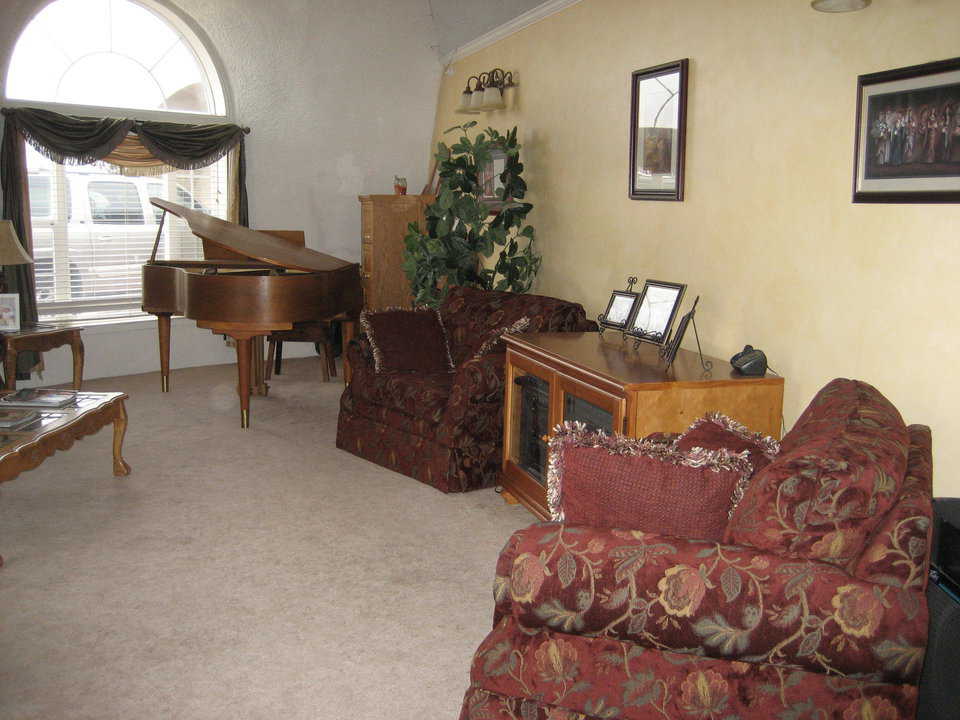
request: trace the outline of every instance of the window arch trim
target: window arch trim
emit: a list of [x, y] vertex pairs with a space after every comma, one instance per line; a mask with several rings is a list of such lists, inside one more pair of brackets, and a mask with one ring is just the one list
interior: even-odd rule
[[167, 0], [129, 0], [155, 15], [183, 37], [196, 58], [210, 89], [214, 108], [214, 113], [200, 113], [120, 107], [105, 108], [104, 106], [8, 98], [7, 91], [10, 69], [17, 43], [25, 30], [34, 20], [39, 13], [56, 0], [39, 0], [33, 10], [12, 35], [14, 40], [0, 66], [0, 95], [7, 106], [43, 107], [65, 114], [91, 114], [99, 116], [109, 111], [110, 115], [134, 116], [147, 119], [194, 123], [205, 118], [220, 122], [235, 117], [233, 97], [223, 63], [209, 37], [195, 20]]

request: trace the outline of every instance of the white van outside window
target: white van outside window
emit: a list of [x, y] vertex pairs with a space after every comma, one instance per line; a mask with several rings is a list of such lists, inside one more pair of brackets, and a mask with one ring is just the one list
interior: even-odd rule
[[[227, 212], [227, 177], [226, 160], [196, 171], [177, 171], [160, 176], [130, 177], [120, 175], [115, 167], [102, 163], [85, 166], [59, 166], [28, 147], [28, 173], [33, 231], [33, 252], [39, 313], [43, 320], [120, 317], [140, 313], [142, 265], [149, 259], [159, 229], [162, 211], [150, 204], [149, 197], [160, 197], [225, 219]], [[178, 217], [167, 216], [158, 247], [158, 259], [201, 259], [201, 243]]]

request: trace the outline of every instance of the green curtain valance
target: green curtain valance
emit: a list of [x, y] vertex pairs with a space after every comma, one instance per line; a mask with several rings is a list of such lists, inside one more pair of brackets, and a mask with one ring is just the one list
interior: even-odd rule
[[[112, 118], [89, 118], [64, 115], [47, 110], [32, 108], [2, 108], [3, 132], [0, 142], [0, 194], [2, 198], [2, 218], [12, 220], [17, 233], [28, 253], [33, 254], [25, 141], [46, 157], [60, 164], [89, 164], [105, 159], [121, 166], [150, 166], [151, 161], [144, 149], [154, 156], [158, 167], [168, 166], [186, 170], [198, 169], [215, 163], [236, 147], [236, 161], [231, 170], [231, 203], [234, 222], [248, 226], [248, 204], [245, 183], [245, 135], [250, 129], [227, 123], [201, 124], [185, 124]], [[0, 268], [11, 291], [19, 294], [21, 302], [21, 321], [35, 322], [38, 316], [33, 265], [25, 264]], [[18, 379], [28, 378], [40, 359], [37, 353], [26, 352], [18, 355]], [[134, 136], [140, 141], [126, 143], [119, 153], [114, 154], [122, 142]]]
[[2, 108], [5, 123], [20, 133], [39, 153], [60, 164], [87, 164], [102, 160], [113, 152], [129, 133], [136, 134], [144, 146], [159, 160], [165, 164], [179, 169], [190, 170], [206, 167], [221, 159], [235, 146], [242, 143], [244, 134], [250, 130], [231, 123], [187, 124], [112, 118], [88, 118], [64, 115], [47, 110], [32, 108]]

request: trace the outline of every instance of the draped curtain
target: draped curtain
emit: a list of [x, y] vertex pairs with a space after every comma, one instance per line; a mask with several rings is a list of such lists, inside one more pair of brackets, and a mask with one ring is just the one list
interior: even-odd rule
[[[0, 154], [0, 179], [3, 201], [3, 218], [11, 220], [27, 252], [33, 253], [24, 139], [41, 154], [60, 164], [88, 164], [102, 160], [119, 166], [123, 174], [160, 174], [173, 168], [190, 170], [212, 165], [230, 152], [230, 171], [232, 195], [230, 208], [231, 220], [245, 226], [249, 224], [245, 176], [244, 136], [250, 129], [227, 123], [187, 124], [114, 118], [88, 118], [64, 115], [47, 110], [30, 108], [3, 108], [4, 129]], [[6, 266], [3, 270], [10, 291], [20, 293], [21, 320], [34, 323], [38, 318], [33, 265]], [[36, 353], [22, 353], [18, 359], [18, 376], [27, 376], [37, 362]]]

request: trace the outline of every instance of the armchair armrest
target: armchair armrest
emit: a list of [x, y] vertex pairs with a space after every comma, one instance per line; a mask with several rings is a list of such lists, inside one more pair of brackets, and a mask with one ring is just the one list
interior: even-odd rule
[[359, 335], [350, 340], [345, 350], [347, 362], [352, 370], [351, 384], [363, 385], [365, 376], [369, 373], [374, 373], [374, 362], [372, 349], [368, 340], [365, 335]]
[[[543, 523], [516, 532], [499, 559], [495, 589], [497, 619], [510, 615], [519, 626], [531, 631], [543, 628], [579, 635], [610, 637], [656, 648], [749, 662], [785, 665], [834, 674], [869, 674], [890, 682], [918, 683], [926, 640], [927, 607], [922, 593], [863, 581], [830, 564], [782, 557], [742, 547], [640, 532]], [[913, 596], [904, 608], [904, 592]]]
[[503, 400], [505, 373], [505, 352], [487, 354], [464, 362], [456, 369], [452, 385], [453, 393], [458, 393], [460, 402], [495, 402]]
[[448, 403], [438, 427], [438, 440], [449, 447], [459, 447], [465, 444], [475, 444], [481, 441], [497, 446], [501, 442], [505, 367], [505, 353], [492, 353], [463, 362], [454, 372]]

